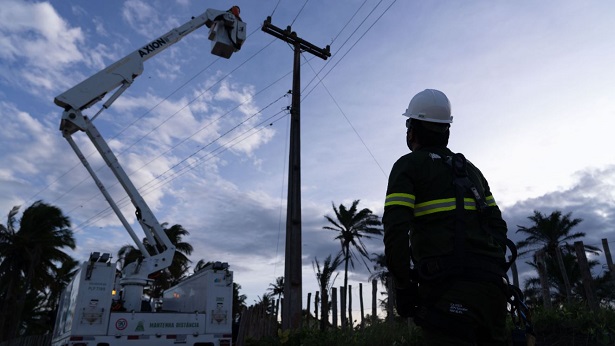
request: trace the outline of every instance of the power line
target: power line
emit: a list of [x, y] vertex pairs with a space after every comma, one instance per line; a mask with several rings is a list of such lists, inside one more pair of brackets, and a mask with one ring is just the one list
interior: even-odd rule
[[[311, 65], [307, 62], [315, 73], [315, 77], [307, 84], [309, 85], [314, 79], [318, 79], [318, 81], [303, 98], [303, 99], [307, 98], [317, 85], [321, 84], [331, 98], [338, 109], [346, 120], [365, 148], [385, 177], [387, 177], [387, 175], [365, 142], [360, 135], [335, 98], [331, 93], [324, 83], [323, 80], [339, 63], [348, 53], [382, 17], [392, 6], [397, 1], [394, 0], [368, 28], [331, 69], [322, 78], [318, 77], [320, 73], [328, 63], [328, 62], [317, 72], [313, 69]], [[359, 28], [383, 1], [381, 0], [370, 12], [342, 45], [342, 48]], [[342, 32], [345, 29], [349, 22], [342, 28]], [[352, 20], [358, 11], [350, 18]], [[364, 3], [360, 6], [362, 7]], [[336, 38], [340, 35], [338, 34]]]
[[333, 44], [349, 24], [355, 17], [359, 12], [364, 5], [366, 4], [367, 0], [364, 0], [364, 1], [358, 8], [346, 23], [338, 33], [333, 39], [331, 42], [331, 44]]
[[[174, 175], [168, 177], [163, 181], [154, 186], [151, 186], [140, 193], [145, 196], [186, 173], [201, 164], [219, 156], [222, 153], [261, 131], [265, 128], [264, 124], [269, 122], [269, 127], [286, 116], [285, 115], [276, 119], [277, 116], [286, 110], [282, 110], [267, 118], [257, 125], [249, 129], [230, 140], [226, 145], [221, 145], [205, 155], [198, 158], [195, 162], [183, 167], [181, 170]], [[73, 228], [75, 229], [82, 229], [111, 214], [111, 207], [107, 207], [95, 215], [78, 225]], [[128, 195], [118, 201], [117, 204], [120, 208], [129, 205], [130, 201]], [[147, 183], [148, 184], [153, 180], [158, 178], [154, 178]], [[252, 131], [258, 127], [259, 127], [256, 131]]]
[[278, 0], [278, 1], [273, 10], [272, 11], [271, 15], [269, 16], [273, 17], [273, 15], [278, 7], [281, 1], [282, 0]]
[[[116, 138], [129, 128], [134, 125], [146, 115], [150, 113], [177, 92], [186, 86], [193, 80], [221, 59], [218, 57], [208, 65], [195, 74], [165, 97], [155, 105], [143, 113], [132, 122], [127, 125], [116, 134], [108, 139], [110, 140]], [[26, 200], [26, 203], [51, 187], [51, 186], [60, 181], [60, 179], [81, 165], [78, 161], [77, 163], [50, 183]], [[66, 191], [59, 197], [55, 199], [52, 203], [57, 201], [88, 179], [88, 176]], [[139, 139], [122, 152], [118, 153], [118, 157], [152, 132], [153, 130]], [[218, 84], [230, 75], [229, 73], [216, 82], [214, 85]], [[252, 31], [247, 37], [250, 37], [261, 29], [257, 28]], [[97, 152], [95, 150], [84, 156], [88, 158]], [[260, 52], [260, 51], [241, 64], [241, 66], [251, 59]], [[266, 47], [270, 45], [275, 40], [272, 40]], [[98, 172], [103, 166], [95, 170]], [[205, 91], [211, 90], [210, 88]], [[173, 117], [176, 113], [170, 117]], [[236, 69], [231, 72], [234, 72], [237, 68]]]
[[[282, 179], [280, 197], [280, 205], [278, 225], [278, 232], [276, 246], [276, 257], [275, 255], [276, 260], [274, 263], [274, 272], [273, 276], [276, 277], [276, 273], [277, 269], [279, 251], [280, 237], [282, 229], [282, 218], [283, 206], [284, 186], [286, 175], [284, 172], [287, 168], [286, 163], [286, 158], [288, 154], [288, 141], [284, 141], [285, 145], [284, 149], [282, 173]], [[290, 117], [288, 117], [289, 122], [287, 123], [286, 130], [285, 138], [288, 138], [289, 134], [288, 132], [290, 128]], [[290, 106], [287, 106], [286, 110], [290, 110]]]
[[290, 26], [292, 26], [299, 16], [305, 7], [309, 0], [306, 0], [301, 8], [291, 23]]
[[386, 179], [387, 173], [383, 169], [365, 142], [343, 110], [335, 98], [331, 93], [322, 80], [321, 81], [319, 77], [319, 82], [323, 87], [327, 93], [331, 98], [338, 109], [361, 142], [380, 170], [383, 174]]
[[[227, 78], [234, 72], [243, 66], [271, 45], [276, 40], [272, 40], [267, 44], [228, 73], [219, 79], [209, 87], [202, 92], [200, 94], [156, 126], [123, 150], [117, 154], [118, 157], [125, 153], [135, 145], [151, 134], [157, 129], [201, 97], [207, 92]], [[122, 129], [119, 133], [109, 139], [117, 138], [122, 133], [164, 102], [179, 90], [187, 85], [187, 84], [214, 64], [219, 58], [200, 71], [194, 76], [177, 88], [169, 95], [145, 112], [134, 121]], [[61, 199], [89, 178], [86, 177], [78, 183], [67, 190], [53, 201], [54, 203]], [[65, 173], [60, 176], [63, 177], [78, 166], [80, 165], [78, 163]], [[50, 187], [54, 183], [60, 180], [60, 177], [42, 190], [43, 191]], [[95, 170], [98, 172], [106, 166], [102, 165]], [[182, 141], [178, 145], [184, 142], [195, 135], [196, 133]], [[96, 152], [94, 151], [89, 154], [85, 157], [90, 157]], [[256, 29], [252, 34], [257, 31]], [[157, 158], [161, 156], [160, 154]]]
[[[393, 1], [367, 29], [359, 38], [343, 55], [334, 65], [321, 79], [324, 80], [329, 74], [346, 56], [363, 38], [372, 28], [392, 6], [397, 0], [393, 0]], [[383, 1], [381, 0], [378, 4], [377, 6]], [[372, 10], [373, 11], [369, 13], [371, 14], [374, 11]]]
[[[253, 97], [244, 101], [243, 103], [237, 105], [209, 123], [192, 134], [189, 138], [194, 136], [198, 133], [219, 120], [232, 112], [243, 105], [253, 100], [255, 96], [265, 91], [285, 78], [293, 71], [290, 71], [280, 77], [262, 89], [256, 92]], [[158, 155], [154, 159], [143, 165], [134, 171], [129, 173], [129, 176], [133, 175], [160, 157], [174, 149], [187, 140], [187, 138], [170, 149]], [[87, 200], [89, 201], [98, 196], [98, 194], [96, 194]], [[117, 181], [108, 188], [112, 188], [118, 184]], [[82, 182], [88, 179], [87, 177], [82, 180]], [[74, 207], [71, 211], [72, 211], [79, 207]], [[98, 169], [104, 168], [104, 165]], [[265, 108], [261, 109], [261, 113], [262, 112]]]
[[[122, 133], [128, 128], [134, 124], [135, 124], [137, 120], [141, 118], [150, 112], [156, 107], [166, 100], [176, 92], [180, 89], [186, 86], [190, 82], [196, 78], [196, 76], [197, 76], [205, 70], [207, 69], [214, 64], [217, 60], [213, 62], [205, 68], [201, 70], [202, 71], [195, 75], [186, 82], [172, 93], [166, 97], [155, 106], [154, 107], [143, 114], [136, 120], [132, 123], [130, 124], [121, 131], [115, 136], [113, 138], [117, 137], [118, 135]], [[162, 124], [159, 124], [159, 125], [143, 137], [141, 138], [136, 142], [132, 144], [129, 148], [135, 145], [136, 145], [136, 143], [146, 137], [150, 134], [157, 128]], [[302, 8], [295, 18], [295, 20], [296, 20], [303, 9], [306, 6], [307, 2], [306, 0]], [[277, 8], [280, 2], [279, 0], [278, 2], [272, 13], [273, 14]], [[350, 22], [349, 20], [348, 23], [341, 29], [343, 30], [347, 27]], [[217, 81], [216, 84], [220, 82], [220, 81], [228, 76], [227, 74], [225, 77]], [[342, 31], [340, 31], [334, 40], [336, 40], [339, 35], [340, 35]], [[251, 58], [245, 61], [242, 65], [246, 63], [247, 61], [251, 60], [254, 56], [251, 57]], [[358, 14], [358, 9], [356, 13], [355, 11], [355, 15], [352, 16], [351, 21], [355, 16], [357, 12]], [[348, 122], [348, 119], [341, 109], [340, 110], [347, 119]], [[61, 177], [65, 176], [68, 172], [66, 173], [64, 173]], [[336, 105], [340, 108], [339, 105], [336, 101]], [[77, 163], [74, 168], [80, 165]], [[126, 151], [127, 149], [124, 151], [121, 152], [120, 155]], [[250, 37], [256, 30], [249, 35]], [[60, 180], [60, 178], [59, 177], [56, 181], [56, 182]], [[237, 68], [232, 71], [234, 71], [240, 67], [237, 67]], [[170, 116], [173, 117], [176, 113], [172, 115]], [[363, 36], [362, 37], [358, 39], [361, 40], [361, 39]], [[135, 174], [138, 170], [134, 172]], [[171, 118], [168, 118], [166, 121]], [[87, 178], [83, 179], [86, 180], [87, 180]], [[334, 67], [338, 65], [336, 63], [336, 65]], [[185, 142], [185, 140], [181, 142]], [[157, 156], [160, 157], [161, 155]], [[362, 3], [365, 4], [365, 3], [366, 2]], [[360, 6], [359, 10], [361, 8]], [[327, 92], [329, 92], [328, 89]], [[174, 148], [178, 146], [173, 147]], [[266, 45], [265, 48], [267, 47]], [[355, 132], [356, 134], [356, 129]], [[150, 163], [152, 162], [151, 160]], [[144, 167], [147, 165], [143, 166]], [[362, 4], [361, 6], [363, 6]], [[373, 24], [372, 25], [373, 27]], [[356, 33], [356, 30], [355, 31]], [[353, 33], [354, 35], [354, 32]], [[356, 43], [355, 44], [356, 46]], [[321, 81], [322, 83], [322, 80]], [[351, 125], [352, 127], [352, 124]], [[353, 129], [354, 131], [354, 128]], [[369, 149], [368, 150], [369, 152]]]

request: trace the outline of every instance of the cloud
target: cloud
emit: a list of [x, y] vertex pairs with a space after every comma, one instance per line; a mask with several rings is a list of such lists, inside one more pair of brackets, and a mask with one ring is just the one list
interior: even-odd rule
[[79, 46], [84, 42], [84, 35], [80, 28], [72, 28], [62, 19], [51, 5], [45, 2], [35, 3], [8, 0], [4, 1], [0, 13], [0, 71], [5, 83], [15, 84], [33, 93], [43, 92], [53, 90], [56, 85], [57, 81], [65, 81], [64, 74], [64, 69], [70, 65], [85, 59]]
[[[564, 215], [570, 213], [572, 219], [580, 219], [584, 220], [570, 231], [574, 233], [583, 232], [586, 236], [580, 240], [587, 245], [592, 245], [602, 249], [602, 238], [610, 242], [614, 241], [612, 228], [615, 223], [615, 181], [615, 164], [598, 169], [587, 169], [576, 172], [574, 184], [569, 188], [551, 192], [538, 197], [520, 201], [510, 207], [503, 208], [503, 215], [508, 224], [508, 237], [517, 242], [523, 239], [523, 234], [516, 232], [519, 226], [529, 227], [533, 224], [527, 218], [532, 215], [534, 211], [539, 211], [544, 215], [548, 215], [557, 210], [561, 211]], [[520, 276], [522, 272], [524, 277], [538, 275], [524, 263], [532, 260], [529, 254], [517, 260]], [[605, 264], [604, 255], [600, 254], [595, 259]], [[597, 268], [593, 275], [599, 274], [602, 268]]]
[[162, 25], [158, 10], [151, 6], [147, 2], [138, 0], [130, 0], [124, 2], [122, 10], [122, 17], [135, 31], [144, 36], [150, 37], [152, 33], [156, 33]]

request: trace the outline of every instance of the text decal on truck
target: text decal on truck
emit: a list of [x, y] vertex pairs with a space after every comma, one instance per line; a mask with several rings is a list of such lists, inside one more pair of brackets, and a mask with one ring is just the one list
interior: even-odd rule
[[199, 323], [197, 322], [150, 322], [149, 325], [150, 328], [197, 328], [199, 327]]
[[165, 45], [166, 45], [166, 41], [162, 38], [160, 38], [156, 40], [147, 45], [141, 49], [140, 48], [139, 53], [140, 57], [141, 57], [145, 56], [159, 48]]

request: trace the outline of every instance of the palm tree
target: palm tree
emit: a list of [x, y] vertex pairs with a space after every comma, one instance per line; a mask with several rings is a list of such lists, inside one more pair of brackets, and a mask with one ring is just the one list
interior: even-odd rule
[[244, 294], [240, 294], [239, 290], [242, 288], [240, 284], [233, 282], [233, 307], [232, 305], [233, 316], [236, 318], [241, 315], [241, 314], [247, 307], [246, 303], [245, 302], [247, 298], [248, 297]]
[[268, 315], [273, 315], [275, 311], [274, 310], [272, 295], [269, 293], [263, 293], [262, 296], [258, 296], [258, 301], [255, 301], [255, 306], [260, 306], [264, 307], [265, 310]]
[[61, 295], [63, 291], [68, 285], [79, 268], [79, 262], [73, 259], [63, 262], [59, 267], [54, 269], [54, 277], [55, 279], [50, 282], [47, 288], [44, 301], [46, 310], [50, 311], [51, 321], [48, 325], [53, 328], [55, 321], [58, 306]]
[[371, 261], [375, 263], [373, 267], [374, 271], [367, 280], [371, 281], [375, 279], [381, 282], [382, 286], [386, 288], [389, 280], [389, 273], [388, 269], [386, 265], [386, 256], [382, 253], [378, 254], [372, 253]]
[[276, 278], [276, 282], [274, 283], [270, 283], [269, 285], [270, 287], [266, 290], [270, 291], [270, 295], [273, 297], [277, 296], [277, 299], [275, 303], [275, 314], [277, 315], [281, 298], [283, 296], [284, 292], [284, 278], [285, 277], [281, 276]]
[[[571, 299], [571, 286], [563, 260], [561, 249], [563, 249], [568, 253], [574, 253], [574, 245], [568, 242], [585, 237], [585, 233], [581, 232], [571, 233], [572, 229], [584, 220], [580, 219], [571, 219], [571, 212], [563, 216], [561, 211], [557, 210], [547, 216], [535, 210], [533, 215], [527, 218], [533, 222], [531, 227], [519, 226], [518, 232], [524, 233], [529, 236], [524, 240], [517, 243], [517, 249], [530, 248], [526, 250], [519, 253], [525, 254], [531, 251], [544, 251], [548, 257], [556, 259], [562, 276], [567, 299]], [[601, 251], [596, 247], [589, 245], [585, 245], [585, 250], [596, 254]]]
[[[192, 254], [193, 248], [191, 244], [182, 241], [182, 237], [190, 234], [181, 225], [177, 224], [167, 228], [168, 223], [161, 224], [165, 233], [172, 243], [176, 248], [172, 263], [166, 270], [150, 275], [154, 282], [148, 293], [152, 297], [159, 297], [162, 293], [162, 291], [178, 283], [181, 279], [185, 278], [188, 270], [190, 261], [186, 256]], [[118, 252], [118, 261], [120, 265], [121, 270], [127, 265], [137, 260], [142, 254], [138, 249], [131, 245], [124, 245]], [[143, 242], [146, 249], [151, 255], [163, 251], [160, 244], [156, 244], [156, 248], [144, 237]]]
[[394, 296], [395, 292], [391, 290], [392, 285], [391, 279], [391, 275], [386, 265], [386, 256], [382, 253], [379, 254], [373, 253], [373, 257], [370, 259], [375, 263], [374, 267], [374, 271], [368, 279], [370, 281], [376, 279], [381, 282], [386, 291], [387, 292], [381, 292], [381, 295], [386, 295], [386, 298], [381, 301], [382, 306], [386, 307], [387, 315], [389, 316], [393, 316], [393, 304], [388, 304], [394, 302], [395, 298]]
[[358, 205], [361, 200], [354, 200], [349, 210], [341, 203], [338, 209], [332, 201], [332, 206], [336, 216], [336, 220], [326, 214], [325, 217], [333, 226], [324, 226], [323, 229], [332, 230], [340, 233], [334, 238], [339, 240], [341, 245], [341, 253], [343, 257], [344, 265], [344, 287], [347, 288], [348, 284], [348, 271], [349, 265], [354, 269], [354, 259], [360, 258], [355, 253], [353, 249], [358, 252], [367, 269], [371, 272], [364, 258], [370, 259], [367, 250], [363, 242], [363, 238], [370, 239], [375, 235], [382, 235], [381, 222], [378, 216], [373, 214], [371, 210], [367, 208], [358, 211]]
[[176, 224], [167, 229], [168, 223], [163, 223], [162, 226], [166, 234], [169, 238], [171, 242], [176, 248], [176, 252], [173, 258], [173, 262], [169, 269], [172, 280], [169, 287], [178, 283], [182, 279], [184, 278], [189, 268], [190, 261], [187, 256], [191, 255], [193, 251], [193, 247], [190, 243], [181, 241], [183, 237], [189, 235], [189, 232], [180, 225]]
[[279, 300], [280, 299], [284, 292], [284, 276], [279, 276], [281, 277], [277, 277], [275, 283], [271, 283], [269, 284], [269, 288], [266, 290], [270, 291], [272, 296], [277, 296]]
[[[324, 331], [327, 325], [329, 310], [329, 300], [328, 293], [335, 281], [338, 275], [333, 276], [333, 275], [342, 262], [341, 253], [339, 253], [333, 260], [331, 255], [327, 256], [324, 262], [321, 271], [321, 268], [317, 258], [314, 259], [313, 265], [321, 294], [321, 309], [320, 330]], [[333, 282], [330, 281], [333, 278]]]
[[31, 311], [24, 311], [26, 307], [32, 308], [38, 305], [27, 302], [28, 298], [39, 296], [34, 291], [42, 290], [55, 280], [55, 274], [62, 263], [74, 262], [74, 259], [62, 250], [67, 247], [73, 250], [76, 246], [69, 220], [59, 208], [37, 200], [25, 210], [19, 223], [19, 230], [16, 229], [16, 216], [20, 207], [14, 207], [9, 213], [6, 226], [0, 227], [0, 251], [1, 255], [0, 274], [3, 280], [2, 288], [1, 304], [2, 311], [11, 311], [10, 320], [4, 314], [0, 320], [0, 339], [10, 339], [18, 335], [24, 327], [22, 316], [33, 315]]
[[16, 216], [19, 211], [19, 206], [14, 206], [8, 215], [6, 226], [0, 224], [0, 322], [0, 341], [6, 340], [11, 316], [13, 312], [14, 303], [17, 299], [16, 294], [20, 289], [19, 284], [22, 278], [21, 269], [23, 266], [23, 254], [18, 244], [19, 240], [14, 227], [16, 222]]
[[[571, 220], [571, 212], [563, 216], [561, 211], [556, 210], [549, 215], [544, 215], [538, 211], [534, 211], [534, 215], [527, 217], [532, 221], [532, 225], [528, 227], [518, 225], [517, 233], [521, 232], [528, 236], [526, 239], [517, 243], [517, 247], [519, 250], [528, 248], [527, 250], [518, 252], [520, 256], [529, 252], [535, 252], [539, 250], [544, 250], [550, 257], [556, 257], [556, 248], [562, 247], [570, 252], [575, 252], [574, 245], [569, 242], [580, 239], [587, 235], [583, 232], [570, 233], [572, 229], [584, 220], [577, 218]], [[585, 245], [586, 251], [597, 254], [601, 251], [597, 247], [589, 245]]]

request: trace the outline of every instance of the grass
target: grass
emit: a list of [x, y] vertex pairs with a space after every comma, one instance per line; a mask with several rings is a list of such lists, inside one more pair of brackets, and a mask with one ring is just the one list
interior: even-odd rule
[[[602, 308], [594, 313], [582, 305], [568, 305], [548, 310], [538, 308], [533, 311], [532, 320], [536, 337], [536, 346], [549, 346], [553, 345], [562, 346], [598, 346], [615, 345], [615, 310], [611, 308]], [[397, 319], [391, 323], [380, 321], [363, 329], [356, 329], [352, 331], [344, 331], [337, 329], [324, 332], [313, 329], [305, 329], [300, 332], [292, 334], [280, 332], [278, 336], [256, 340], [247, 340], [246, 346], [335, 346], [339, 345], [352, 346], [415, 346], [422, 345], [422, 338], [420, 328], [408, 325], [407, 320]], [[508, 329], [512, 331], [513, 327], [511, 322]]]
[[534, 313], [533, 321], [537, 339], [537, 345], [561, 345], [590, 346], [615, 345], [615, 310], [611, 307], [601, 308], [597, 312], [593, 312], [583, 305], [579, 304], [571, 304], [548, 310], [538, 307]]
[[406, 321], [400, 319], [390, 323], [379, 322], [363, 329], [356, 329], [352, 331], [336, 329], [323, 332], [315, 329], [305, 329], [300, 332], [286, 336], [280, 332], [278, 337], [266, 338], [257, 341], [253, 340], [248, 340], [245, 345], [254, 346], [335, 346], [339, 345], [370, 346], [384, 345], [391, 346], [411, 346], [420, 345], [421, 335], [420, 329], [414, 326], [410, 326]]

